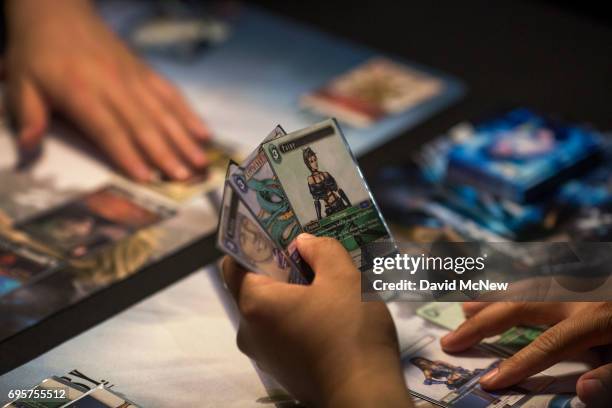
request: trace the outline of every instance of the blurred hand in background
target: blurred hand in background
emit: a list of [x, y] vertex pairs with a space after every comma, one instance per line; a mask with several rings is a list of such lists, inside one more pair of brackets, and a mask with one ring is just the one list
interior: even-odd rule
[[5, 56], [6, 106], [17, 122], [19, 148], [26, 152], [35, 150], [46, 132], [51, 112], [58, 114], [73, 122], [118, 168], [135, 180], [145, 182], [153, 180], [158, 169], [171, 179], [185, 180], [207, 165], [207, 155], [201, 145], [211, 137], [208, 129], [188, 105], [177, 89], [129, 51], [100, 18], [88, 0], [41, 1], [37, 0], [6, 0], [6, 10], [8, 43]]

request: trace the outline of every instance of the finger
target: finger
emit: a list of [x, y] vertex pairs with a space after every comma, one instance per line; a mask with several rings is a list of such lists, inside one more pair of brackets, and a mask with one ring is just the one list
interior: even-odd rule
[[612, 364], [607, 364], [584, 374], [579, 378], [576, 389], [579, 399], [589, 407], [608, 407], [612, 406]]
[[20, 147], [25, 150], [30, 151], [34, 150], [39, 144], [43, 136], [48, 124], [48, 112], [46, 104], [43, 97], [36, 87], [34, 83], [26, 79], [20, 79], [17, 83], [9, 92], [10, 103], [13, 107], [18, 127], [18, 142]]
[[132, 138], [153, 164], [160, 169], [169, 177], [176, 180], [185, 180], [191, 177], [192, 173], [185, 165], [171, 146], [166, 141], [156, 123], [148, 116], [146, 111], [136, 100], [131, 93], [127, 93], [124, 89], [117, 87], [110, 87], [105, 90], [109, 105], [130, 131]]
[[116, 115], [100, 101], [89, 95], [82, 94], [79, 100], [73, 99], [64, 105], [67, 114], [76, 124], [105, 154], [111, 160], [130, 177], [140, 182], [150, 182], [153, 178], [153, 173], [136, 147], [132, 143], [129, 133], [117, 119]]
[[467, 317], [471, 317], [492, 304], [492, 302], [463, 302], [462, 305], [463, 312], [466, 318]]
[[530, 344], [511, 357], [501, 363], [498, 368], [485, 375], [481, 380], [481, 385], [487, 389], [500, 389], [516, 384], [524, 379], [545, 369], [562, 360], [572, 357], [589, 348], [612, 342], [612, 330], [609, 315], [595, 312], [588, 316], [576, 315], [562, 321], [544, 332]]
[[176, 87], [156, 73], [147, 68], [147, 74], [145, 76], [152, 90], [164, 101], [164, 105], [174, 113], [185, 127], [197, 138], [204, 141], [209, 140], [211, 136], [211, 132], [201, 119], [194, 113]]
[[236, 301], [239, 311], [246, 321], [251, 321], [258, 318], [267, 312], [272, 312], [273, 307], [267, 306], [279, 300], [277, 294], [274, 290], [279, 291], [283, 290], [287, 291], [291, 288], [281, 288], [282, 283], [275, 280], [268, 276], [248, 271], [232, 258], [227, 255], [223, 261], [222, 267], [224, 280], [228, 289]]
[[160, 129], [162, 129], [174, 146], [193, 167], [202, 168], [206, 166], [207, 162], [206, 155], [203, 148], [189, 135], [188, 131], [177, 119], [176, 115], [164, 108], [157, 94], [151, 91], [146, 85], [139, 81], [134, 81], [134, 91], [143, 105], [148, 111], [150, 116], [156, 120]]
[[229, 256], [225, 256], [223, 259], [222, 266], [223, 279], [229, 291], [236, 300], [238, 299], [240, 287], [245, 274], [249, 272], [233, 258]]
[[565, 317], [559, 313], [560, 309], [545, 303], [523, 303], [501, 302], [492, 304], [468, 319], [455, 330], [441, 339], [442, 348], [448, 352], [457, 352], [465, 350], [477, 344], [483, 339], [503, 332], [510, 328], [520, 324], [527, 325], [553, 324]]
[[310, 234], [303, 233], [298, 236], [296, 240], [297, 249], [302, 258], [308, 263], [315, 273], [315, 282], [319, 280], [323, 277], [344, 277], [348, 273], [355, 272], [358, 276], [358, 271], [353, 265], [351, 257], [343, 246], [337, 240], [327, 237], [316, 237]]

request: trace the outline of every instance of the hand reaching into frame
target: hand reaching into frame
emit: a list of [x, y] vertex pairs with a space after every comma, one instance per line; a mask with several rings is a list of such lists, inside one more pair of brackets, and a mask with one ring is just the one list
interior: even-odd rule
[[5, 5], [8, 27], [8, 43], [5, 58], [5, 74], [7, 82], [6, 105], [15, 118], [18, 126], [18, 145], [24, 151], [32, 151], [40, 143], [52, 112], [62, 115], [75, 124], [120, 169], [130, 177], [141, 182], [151, 181], [155, 174], [154, 169], [159, 169], [170, 179], [185, 180], [207, 165], [206, 154], [200, 143], [209, 139], [209, 131], [192, 111], [174, 86], [157, 74], [130, 52], [98, 16], [88, 0], [41, 1], [37, 0], [7, 0]]
[[[509, 302], [489, 303], [469, 302], [462, 305], [467, 319], [461, 326], [441, 340], [442, 348], [448, 352], [460, 352], [479, 343], [484, 338], [499, 334], [516, 325], [544, 325], [552, 326], [530, 344], [514, 355], [501, 363], [498, 369], [483, 377], [480, 382], [484, 388], [493, 390], [508, 387], [555, 364], [560, 361], [578, 355], [591, 347], [612, 345], [612, 302], [556, 302], [552, 303], [534, 302], [513, 303]], [[612, 407], [612, 364], [606, 364], [581, 376], [578, 381], [576, 390], [579, 397], [589, 407]]]
[[297, 247], [302, 257], [316, 271], [312, 285], [304, 286], [278, 282], [267, 276], [247, 272], [228, 256], [224, 260], [224, 279], [240, 310], [242, 318], [238, 335], [238, 346], [243, 352], [256, 361], [261, 368], [271, 374], [296, 397], [310, 406], [393, 407], [412, 407], [402, 374], [395, 327], [384, 302], [361, 302], [360, 275], [349, 255], [339, 242], [330, 238], [317, 238], [303, 233], [297, 240]]

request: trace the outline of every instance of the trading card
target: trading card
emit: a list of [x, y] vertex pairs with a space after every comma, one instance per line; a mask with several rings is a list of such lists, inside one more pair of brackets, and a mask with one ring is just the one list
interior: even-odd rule
[[362, 253], [361, 249], [371, 242], [388, 242], [391, 237], [388, 229], [379, 211], [343, 136], [334, 120], [328, 120], [263, 144], [262, 147], [270, 163], [279, 182], [285, 190], [299, 224], [304, 231], [319, 236], [329, 236], [338, 239], [351, 254], [357, 266], [361, 268], [368, 268], [370, 254]]
[[22, 390], [21, 394], [26, 394], [13, 401], [3, 406], [3, 408], [58, 408], [81, 397], [87, 390], [77, 388], [68, 382], [57, 377], [52, 377], [42, 381], [42, 382], [31, 390]]
[[32, 238], [65, 256], [71, 258], [80, 258], [106, 247], [122, 239], [138, 230], [152, 225], [173, 214], [171, 210], [152, 202], [140, 199], [126, 191], [114, 186], [107, 186], [60, 206], [17, 225], [17, 228], [25, 232]]
[[328, 83], [311, 93], [304, 95], [301, 100], [301, 104], [327, 117], [336, 117], [352, 126], [359, 127], [367, 127], [389, 115], [398, 114], [414, 107], [438, 95], [443, 90], [443, 82], [425, 73], [381, 57], [377, 57], [366, 61], [352, 70], [333, 79]]
[[569, 181], [562, 185], [555, 200], [559, 204], [573, 208], [586, 209], [594, 208], [607, 209], [612, 209], [612, 144], [607, 138], [604, 144], [604, 157], [601, 164], [584, 175], [578, 178]]
[[25, 285], [30, 284], [48, 275], [58, 268], [59, 262], [52, 258], [37, 252], [32, 249], [16, 243], [0, 238], [0, 297], [16, 289]]
[[84, 394], [79, 398], [60, 407], [63, 408], [110, 408], [108, 407], [117, 408], [126, 408], [137, 407], [134, 404], [119, 396], [107, 389], [102, 384]]
[[[447, 354], [440, 348], [440, 338], [449, 332], [434, 327], [430, 328], [418, 322], [409, 325], [412, 329], [409, 339], [404, 339], [404, 345], [402, 353], [402, 362], [405, 380], [410, 392], [419, 397], [446, 407], [468, 407], [473, 408], [484, 407], [520, 407], [533, 393], [541, 390], [553, 381], [552, 377], [541, 375], [499, 392], [489, 392], [482, 389], [479, 384], [480, 378], [498, 366], [501, 360], [483, 350], [474, 349], [466, 354]], [[416, 316], [408, 320], [421, 319]]]
[[454, 330], [465, 320], [465, 316], [461, 307], [461, 304], [457, 302], [432, 302], [418, 308], [416, 314], [442, 327], [450, 330]]
[[294, 240], [303, 230], [295, 216], [280, 182], [274, 173], [265, 153], [259, 147], [252, 160], [244, 162], [242, 166], [234, 169], [228, 174], [228, 180], [231, 186], [244, 204], [253, 215], [259, 224], [267, 233], [277, 247], [288, 251], [289, 257], [308, 281], [312, 280], [313, 273], [307, 265], [302, 261], [296, 248], [292, 245]]
[[483, 340], [481, 346], [497, 354], [504, 356], [511, 356], [516, 353], [536, 339], [544, 330], [540, 328], [534, 327], [517, 326], [510, 329], [499, 335]]
[[612, 241], [612, 209], [608, 208], [587, 208], [580, 210], [576, 216], [563, 228], [568, 235], [568, 239], [575, 242], [608, 242]]
[[[132, 45], [143, 53], [158, 55], [176, 61], [191, 63], [201, 57], [202, 53], [210, 47], [223, 43], [229, 36], [232, 28], [225, 22], [219, 19], [210, 17], [207, 13], [202, 13], [199, 8], [190, 7], [185, 3], [179, 3], [170, 7], [164, 7], [164, 12], [160, 14], [156, 13], [142, 21], [135, 19], [137, 23], [130, 30], [128, 37]], [[179, 13], [173, 9], [180, 9]]]
[[238, 154], [231, 147], [216, 141], [205, 144], [204, 146], [209, 164], [201, 174], [196, 174], [188, 180], [184, 181], [176, 181], [165, 179], [153, 182], [146, 185], [146, 187], [168, 198], [180, 203], [199, 194], [202, 194], [223, 184], [228, 161], [236, 159]]
[[504, 115], [476, 125], [472, 133], [453, 146], [449, 154], [448, 181], [457, 184], [467, 184], [513, 201], [521, 203], [538, 199], [555, 188], [562, 182], [594, 164], [602, 149], [600, 134], [590, 129], [569, 125], [563, 125], [538, 115], [526, 109], [516, 109]]
[[[479, 346], [501, 356], [511, 356], [530, 343], [542, 333], [543, 329], [535, 327], [518, 326], [507, 330], [503, 333], [483, 340]], [[465, 321], [465, 317], [459, 302], [432, 302], [420, 307], [417, 311], [418, 315], [435, 324], [445, 329], [454, 330]]]
[[[219, 226], [217, 236], [217, 245], [225, 252], [233, 257], [249, 270], [268, 275], [280, 281], [295, 283], [301, 283], [302, 279], [300, 274], [293, 265], [283, 249], [276, 246], [241, 201], [238, 196], [230, 186], [226, 185], [224, 191]], [[238, 165], [230, 164], [228, 172]]]
[[[265, 137], [262, 143], [276, 139], [287, 134], [282, 126], [279, 124]], [[261, 149], [261, 143], [256, 149], [249, 154], [240, 166], [243, 168], [250, 166], [250, 165], [260, 153]]]
[[585, 404], [574, 394], [550, 394], [545, 393], [533, 396], [522, 404], [520, 408], [585, 408]]

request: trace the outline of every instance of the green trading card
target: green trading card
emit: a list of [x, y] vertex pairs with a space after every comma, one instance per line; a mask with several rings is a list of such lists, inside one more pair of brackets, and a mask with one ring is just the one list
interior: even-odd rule
[[298, 220], [304, 231], [320, 236], [329, 236], [338, 239], [351, 254], [358, 266], [364, 266], [365, 261], [361, 259], [363, 246], [371, 242], [386, 241], [390, 239], [390, 234], [342, 134], [335, 120], [331, 119], [265, 143], [261, 145], [275, 174], [283, 188]]

